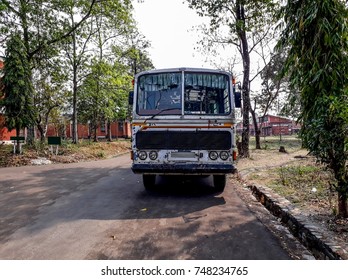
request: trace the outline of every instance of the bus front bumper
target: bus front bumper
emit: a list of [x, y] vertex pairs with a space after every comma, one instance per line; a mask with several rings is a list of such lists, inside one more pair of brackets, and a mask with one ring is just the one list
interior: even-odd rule
[[132, 171], [137, 174], [182, 174], [201, 175], [206, 174], [206, 175], [235, 173], [236, 169], [233, 164], [226, 164], [222, 165], [216, 164], [190, 164], [185, 163], [165, 164], [138, 164], [132, 164]]

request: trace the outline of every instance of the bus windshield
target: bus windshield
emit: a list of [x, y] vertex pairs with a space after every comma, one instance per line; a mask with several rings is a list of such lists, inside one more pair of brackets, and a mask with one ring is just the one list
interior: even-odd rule
[[142, 115], [224, 115], [229, 114], [231, 110], [230, 105], [229, 79], [228, 75], [218, 73], [192, 72], [166, 72], [162, 73], [144, 74], [138, 78], [137, 97], [137, 114]]

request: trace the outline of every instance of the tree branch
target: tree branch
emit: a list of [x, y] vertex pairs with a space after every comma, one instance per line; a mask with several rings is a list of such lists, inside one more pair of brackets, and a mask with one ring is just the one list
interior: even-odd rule
[[[39, 45], [36, 49], [28, 53], [29, 58], [32, 58], [35, 54], [39, 52], [46, 46], [54, 44], [68, 37], [86, 21], [90, 16], [92, 11], [95, 4], [101, 0], [92, 0], [89, 8], [88, 11], [84, 17], [66, 33], [61, 36], [57, 38], [55, 38]], [[3, 1], [5, 0], [1, 0]]]
[[0, 0], [7, 8], [18, 16], [20, 16], [20, 13], [12, 7], [8, 1], [6, 0]]

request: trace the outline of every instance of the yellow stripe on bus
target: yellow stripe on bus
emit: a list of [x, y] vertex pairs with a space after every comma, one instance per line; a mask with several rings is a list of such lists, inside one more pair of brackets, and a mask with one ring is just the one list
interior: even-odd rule
[[214, 125], [195, 126], [191, 126], [175, 125], [169, 126], [165, 125], [161, 126], [162, 125], [156, 125], [152, 126], [134, 123], [132, 126], [141, 126], [143, 130], [144, 129], [150, 128], [155, 129], [166, 129], [173, 128], [171, 129], [182, 128], [186, 129], [207, 128], [229, 128], [233, 127], [233, 124]]

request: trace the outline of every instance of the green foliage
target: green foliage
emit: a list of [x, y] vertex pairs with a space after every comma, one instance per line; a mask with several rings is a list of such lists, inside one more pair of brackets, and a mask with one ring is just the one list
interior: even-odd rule
[[[249, 113], [253, 112], [251, 107], [250, 96], [250, 86], [251, 80], [250, 76], [252, 63], [250, 53], [261, 45], [261, 41], [265, 45], [273, 38], [271, 28], [274, 23], [276, 10], [279, 5], [276, 1], [270, 0], [252, 0], [248, 1], [240, 0], [220, 0], [216, 1], [202, 0], [187, 0], [189, 7], [195, 9], [200, 16], [205, 16], [210, 18], [210, 26], [204, 25], [200, 28], [203, 32], [203, 38], [200, 42], [200, 47], [198, 47], [203, 53], [215, 56], [223, 47], [233, 47], [232, 49], [236, 50], [240, 56], [243, 68], [242, 91], [243, 108], [242, 112], [243, 116], [243, 126], [241, 146], [239, 155], [242, 157], [249, 157], [249, 134], [250, 128], [249, 123]], [[255, 112], [253, 115], [255, 121]]]
[[31, 81], [31, 72], [29, 63], [26, 55], [26, 51], [22, 39], [18, 34], [14, 34], [7, 43], [6, 48], [6, 52], [4, 64], [2, 83], [3, 83], [3, 90], [4, 98], [0, 105], [4, 106], [5, 120], [6, 125], [9, 130], [17, 129], [17, 131], [34, 123], [36, 115], [36, 112], [32, 101], [33, 87]]
[[[83, 99], [79, 105], [82, 110], [86, 107], [83, 103], [87, 104], [85, 96], [92, 96], [96, 93], [90, 91], [97, 89], [98, 98], [93, 97], [98, 110], [94, 110], [98, 115], [94, 119], [124, 119], [128, 108], [127, 96], [131, 83], [131, 77], [134, 73], [133, 69], [145, 69], [152, 65], [146, 52], [149, 44], [137, 31], [132, 15], [132, 0], [56, 0], [52, 1], [34, 0], [23, 1], [15, 0], [0, 0], [0, 40], [6, 43], [11, 34], [20, 33], [23, 55], [27, 58], [29, 77], [33, 84], [31, 91], [31, 99], [27, 106], [34, 106], [38, 113], [33, 117], [40, 132], [44, 136], [48, 120], [59, 123], [59, 114], [73, 112], [73, 119], [75, 124], [79, 113], [81, 119], [91, 120], [84, 111], [78, 112], [76, 107], [80, 97], [78, 93], [83, 93]], [[91, 77], [97, 79], [92, 82]]]
[[80, 89], [80, 99], [78, 107], [80, 114], [80, 120], [85, 123], [90, 120], [93, 125], [98, 126], [101, 121], [106, 120], [124, 119], [126, 117], [127, 101], [128, 92], [131, 90], [131, 84], [132, 76], [128, 75], [129, 71], [126, 66], [117, 64], [111, 65], [105, 61], [99, 61], [91, 66], [91, 74], [86, 79]]
[[60, 61], [54, 56], [49, 59], [40, 61], [40, 67], [34, 71], [33, 78], [33, 84], [35, 89], [34, 93], [35, 106], [38, 112], [36, 120], [36, 125], [41, 135], [41, 141], [45, 141], [48, 122], [55, 123], [59, 122], [59, 114], [61, 114], [64, 108], [65, 102], [69, 96], [69, 92], [66, 84], [67, 74]]
[[300, 117], [303, 125], [301, 135], [305, 147], [322, 162], [326, 164], [333, 172], [337, 181], [337, 190], [342, 196], [342, 200], [338, 203], [343, 203], [339, 210], [339, 215], [348, 216], [346, 201], [348, 190], [348, 172], [347, 168], [348, 152], [348, 132], [347, 128], [348, 120], [347, 108], [348, 100], [348, 58], [347, 54], [348, 44], [348, 11], [343, 1], [337, 0], [315, 0], [311, 1], [289, 1], [284, 10], [285, 27], [280, 45], [289, 47], [289, 55], [284, 68], [290, 75], [290, 81], [293, 87], [299, 89], [302, 112]]

